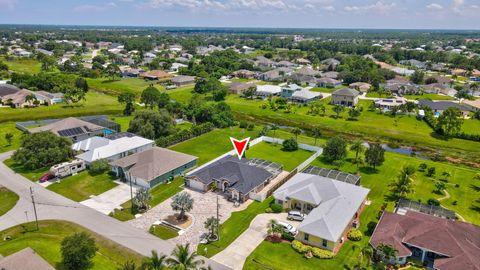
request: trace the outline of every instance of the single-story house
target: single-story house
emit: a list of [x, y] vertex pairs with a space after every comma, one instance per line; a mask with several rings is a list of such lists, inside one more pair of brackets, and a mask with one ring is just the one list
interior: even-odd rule
[[153, 148], [134, 154], [125, 157], [111, 162], [112, 170], [117, 176], [127, 181], [130, 181], [134, 184], [142, 186], [147, 188], [151, 188], [174, 177], [182, 174], [187, 170], [196, 166], [198, 158], [194, 156], [189, 155], [164, 148], [154, 147]]
[[56, 269], [52, 266], [32, 249], [29, 247], [27, 247], [6, 257], [0, 256], [0, 270], [31, 270], [33, 269], [38, 270], [54, 270]]
[[76, 156], [76, 158], [84, 161], [87, 165], [97, 160], [104, 159], [110, 162], [127, 156], [133, 154], [141, 152], [150, 149], [155, 145], [154, 141], [137, 136], [131, 137], [123, 137], [113, 140], [111, 140], [105, 145], [97, 147]]
[[81, 141], [75, 142], [77, 143], [72, 144], [72, 150], [85, 152], [88, 151], [107, 145], [110, 143], [110, 139], [103, 137], [95, 136]]
[[160, 70], [150, 70], [152, 71], [147, 71], [140, 74], [139, 76], [142, 78], [148, 79], [151, 80], [156, 80], [169, 79], [173, 77], [173, 75], [164, 71]]
[[338, 87], [342, 85], [342, 82], [338, 80], [331, 78], [323, 77], [325, 78], [321, 78], [317, 79], [317, 83], [318, 87], [329, 88], [334, 88]]
[[256, 72], [244, 69], [240, 69], [242, 70], [233, 71], [231, 75], [235, 77], [240, 78], [250, 79], [255, 77], [256, 73]]
[[144, 69], [132, 68], [124, 68], [126, 69], [122, 69], [122, 77], [127, 78], [132, 77], [130, 78], [134, 78], [139, 77], [140, 74], [146, 71], [142, 70]]
[[321, 99], [322, 97], [321, 93], [312, 91], [306, 88], [302, 88], [301, 90], [297, 91], [295, 91], [289, 99], [294, 102], [303, 103], [308, 103], [315, 100]]
[[321, 76], [325, 78], [337, 79], [339, 74], [338, 72], [334, 71], [330, 71], [328, 72], [322, 73], [322, 75]]
[[299, 58], [295, 60], [295, 62], [301, 65], [307, 65], [312, 64], [310, 63], [312, 62], [307, 59], [303, 58]]
[[294, 92], [299, 91], [303, 89], [302, 87], [296, 84], [290, 84], [281, 88], [282, 89], [281, 96], [285, 98], [288, 98], [292, 96]]
[[30, 129], [29, 130], [30, 133], [36, 133], [45, 131], [49, 131], [59, 136], [64, 137], [70, 138], [73, 142], [79, 141], [95, 136], [100, 136], [108, 133], [108, 129], [102, 126], [97, 125], [74, 117], [68, 117], [70, 118], [65, 118], [46, 125]]
[[271, 67], [274, 63], [273, 61], [263, 56], [258, 56], [257, 58], [256, 56], [255, 64], [256, 66], [265, 67]]
[[13, 85], [8, 84], [4, 83], [6, 84], [0, 84], [0, 100], [3, 100], [4, 95], [5, 96], [14, 94], [20, 91], [21, 90], [17, 87]]
[[256, 87], [256, 85], [252, 83], [234, 82], [233, 82], [228, 85], [229, 92], [233, 94], [238, 94], [238, 95], [242, 94], [247, 90], [252, 87]]
[[171, 80], [171, 82], [177, 86], [182, 86], [192, 84], [196, 83], [195, 82], [195, 76], [179, 75], [174, 77]]
[[260, 191], [274, 178], [281, 172], [281, 165], [272, 166], [269, 170], [259, 165], [265, 162], [251, 162], [250, 160], [243, 158], [240, 160], [235, 156], [227, 156], [194, 172], [186, 177], [185, 185], [193, 189], [205, 192], [209, 190], [213, 186], [222, 191], [226, 197], [235, 201], [244, 202], [252, 195]]
[[297, 83], [301, 85], [305, 85], [306, 84], [313, 87], [317, 85], [317, 80], [319, 80], [315, 77], [310, 75], [304, 75], [297, 73], [293, 73], [289, 78], [290, 81]]
[[172, 63], [171, 68], [170, 66], [170, 70], [174, 72], [178, 72], [180, 68], [184, 68], [188, 67], [188, 65], [181, 63]]
[[473, 111], [480, 111], [480, 99], [470, 100], [465, 99], [463, 102], [463, 105], [469, 108]]
[[377, 107], [384, 109], [391, 109], [394, 107], [400, 106], [405, 104], [408, 101], [404, 98], [402, 97], [398, 97], [396, 98], [378, 99], [374, 102]]
[[329, 66], [327, 67], [331, 70], [335, 70], [338, 65], [340, 65], [340, 61], [336, 59], [332, 58], [327, 58], [329, 59], [322, 60], [320, 63], [324, 65]]
[[395, 79], [389, 80], [384, 84], [382, 86], [384, 89], [393, 93], [400, 95], [413, 94], [417, 94], [421, 93], [421, 88], [417, 85], [410, 82], [400, 77]]
[[64, 94], [59, 92], [60, 93], [52, 93], [45, 91], [36, 91], [35, 93], [37, 96], [40, 95], [44, 97], [43, 100], [44, 101], [52, 105], [52, 104], [56, 104], [63, 103], [64, 101]]
[[277, 67], [283, 67], [292, 68], [297, 66], [296, 64], [289, 61], [281, 60], [283, 61], [280, 61], [273, 64]]
[[281, 92], [282, 91], [280, 86], [274, 85], [257, 85], [257, 89], [255, 93], [256, 96], [259, 97], [265, 98], [266, 97], [272, 96], [276, 96], [280, 94]]
[[413, 70], [405, 68], [397, 67], [393, 67], [395, 68], [390, 69], [394, 72], [400, 75], [406, 76], [410, 76], [414, 74], [415, 72], [415, 70]]
[[426, 67], [426, 62], [423, 62], [415, 59], [412, 59], [408, 60], [402, 60], [398, 62], [402, 65], [412, 66], [418, 69], [425, 69]]
[[292, 71], [291, 69], [282, 67], [283, 68], [279, 68], [275, 69], [262, 73], [257, 76], [258, 79], [265, 81], [281, 81], [291, 75]]
[[439, 75], [432, 75], [434, 76], [430, 76], [426, 79], [434, 79], [436, 80], [438, 84], [449, 85], [454, 81], [451, 78]]
[[[4, 95], [1, 99], [2, 103], [5, 105], [9, 105], [15, 108], [20, 108], [25, 107], [36, 106], [34, 102], [35, 99], [41, 102], [43, 101], [44, 97], [40, 95], [36, 95], [35, 92], [26, 89], [22, 89], [17, 91], [10, 94]], [[33, 96], [35, 98], [29, 100], [28, 98], [29, 96]]]
[[306, 173], [298, 173], [274, 192], [273, 196], [276, 202], [285, 208], [298, 210], [307, 214], [306, 218], [297, 226], [298, 232], [296, 239], [306, 244], [337, 252], [344, 240], [345, 236], [355, 223], [357, 223], [369, 191], [369, 189], [323, 176]]
[[428, 99], [423, 99], [418, 102], [418, 106], [421, 107], [427, 107], [431, 109], [435, 115], [439, 115], [445, 110], [451, 107], [456, 107], [461, 110], [463, 117], [468, 116], [469, 113], [473, 111], [470, 107], [466, 106], [463, 104], [456, 103], [451, 101], [432, 101]]
[[349, 88], [355, 89], [360, 92], [367, 92], [371, 89], [372, 85], [368, 83], [362, 82], [357, 82], [349, 84]]
[[35, 49], [35, 52], [38, 53], [39, 53], [49, 56], [53, 55], [53, 52], [51, 51], [40, 48]]
[[309, 76], [318, 77], [322, 75], [322, 73], [320, 71], [312, 69], [311, 67], [304, 67], [296, 71], [295, 72], [294, 74], [304, 75], [305, 76]]
[[376, 249], [381, 244], [393, 246], [397, 251], [396, 258], [389, 263], [404, 265], [409, 257], [410, 258], [422, 261], [429, 269], [446, 270], [480, 270], [480, 227], [475, 225], [459, 221], [438, 217], [424, 213], [406, 210], [395, 213], [384, 212], [377, 225], [370, 240], [370, 244]]
[[331, 96], [331, 103], [335, 105], [340, 105], [352, 107], [350, 106], [356, 106], [358, 102], [359, 97], [359, 93], [357, 90], [349, 88], [342, 88], [333, 92]]

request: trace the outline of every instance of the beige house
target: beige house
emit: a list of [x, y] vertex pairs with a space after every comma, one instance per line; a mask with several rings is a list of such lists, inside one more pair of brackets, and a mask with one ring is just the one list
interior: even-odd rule
[[362, 82], [354, 82], [356, 83], [351, 83], [349, 86], [349, 88], [354, 89], [361, 92], [367, 92], [372, 86], [371, 84]]
[[349, 88], [343, 88], [333, 92], [331, 98], [331, 103], [335, 105], [339, 105], [351, 107], [357, 105], [359, 97], [359, 93], [357, 90]]

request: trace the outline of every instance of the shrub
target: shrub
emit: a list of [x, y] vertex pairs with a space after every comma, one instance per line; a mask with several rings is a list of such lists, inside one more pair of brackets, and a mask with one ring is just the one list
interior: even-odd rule
[[330, 251], [314, 247], [313, 247], [311, 251], [312, 251], [313, 256], [314, 256], [321, 259], [330, 259], [334, 257], [334, 253]]
[[458, 203], [456, 200], [452, 202], [452, 205], [457, 205]]
[[291, 139], [284, 140], [282, 144], [282, 150], [287, 151], [296, 151], [298, 148], [298, 144], [294, 138], [289, 138]]
[[304, 254], [310, 251], [311, 251], [311, 247], [302, 243], [301, 242], [297, 240], [293, 240], [291, 245], [293, 249], [302, 254]]
[[248, 124], [246, 121], [242, 120], [241, 122], [240, 120], [239, 127], [242, 128], [247, 128]]
[[249, 125], [248, 123], [247, 130], [251, 131], [254, 130], [255, 125], [252, 123], [250, 123]]
[[98, 159], [100, 160], [93, 161], [90, 165], [89, 169], [89, 173], [92, 175], [98, 175], [103, 173], [109, 170], [109, 165], [107, 160], [103, 159]]
[[272, 204], [270, 207], [273, 213], [281, 213], [283, 211], [283, 207], [281, 205], [277, 204]]
[[351, 229], [348, 234], [347, 236], [349, 240], [354, 241], [359, 241], [361, 240], [363, 235], [362, 235], [361, 231], [360, 231], [357, 229]]
[[440, 204], [440, 202], [436, 199], [430, 198], [429, 200], [428, 198], [427, 204], [430, 205], [435, 206], [439, 206]]
[[272, 213], [273, 212], [271, 208], [270, 207], [265, 209], [265, 213]]
[[427, 168], [428, 167], [426, 163], [421, 163], [419, 166], [419, 171], [424, 172]]
[[367, 235], [371, 236], [373, 233], [377, 225], [377, 223], [373, 221], [372, 221], [368, 223], [367, 226]]
[[288, 241], [292, 241], [295, 240], [295, 236], [289, 232], [283, 232], [281, 237], [283, 237], [281, 238]]

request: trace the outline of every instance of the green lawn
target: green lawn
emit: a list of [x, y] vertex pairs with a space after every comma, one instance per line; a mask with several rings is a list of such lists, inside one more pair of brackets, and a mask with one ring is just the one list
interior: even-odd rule
[[[0, 124], [0, 152], [5, 152], [16, 149], [20, 147], [21, 139], [23, 133], [20, 130], [16, 129], [15, 124], [14, 122], [8, 122]], [[11, 133], [13, 136], [11, 144], [9, 144], [5, 138], [6, 133]]]
[[158, 226], [153, 225], [150, 229], [150, 233], [164, 240], [167, 240], [178, 236], [178, 232], [175, 230], [166, 226], [162, 225], [156, 225]]
[[15, 193], [11, 191], [4, 187], [0, 186], [0, 203], [1, 201], [0, 208], [0, 216], [1, 216], [7, 212], [12, 208], [14, 207], [17, 202], [19, 198], [19, 196]]
[[363, 107], [363, 111], [357, 121], [347, 120], [347, 113], [343, 112], [337, 120], [331, 106], [332, 105], [326, 104], [329, 100], [323, 101], [326, 105], [326, 116], [312, 115], [307, 114], [308, 110], [308, 106], [293, 106], [291, 113], [286, 113], [282, 110], [274, 111], [268, 108], [262, 110], [261, 105], [267, 101], [257, 100], [247, 100], [235, 95], [231, 95], [227, 97], [227, 103], [231, 106], [237, 117], [241, 119], [250, 119], [254, 118], [263, 121], [309, 129], [314, 126], [318, 126], [322, 129], [324, 134], [329, 133], [342, 134], [356, 137], [360, 136], [378, 140], [394, 140], [417, 147], [440, 152], [447, 155], [480, 160], [480, 142], [457, 139], [446, 140], [436, 137], [431, 128], [423, 121], [418, 120], [413, 116], [400, 115], [393, 117], [376, 112], [368, 111], [368, 107], [371, 101], [361, 100], [359, 106]]
[[0, 61], [4, 62], [8, 66], [9, 70], [15, 71], [15, 72], [32, 74], [40, 72], [41, 64], [37, 61], [33, 59], [25, 58], [14, 58], [11, 60], [7, 60], [3, 57], [0, 57]]
[[198, 163], [200, 165], [232, 150], [233, 147], [229, 137], [233, 137], [238, 139], [242, 139], [248, 137], [255, 138], [258, 134], [261, 128], [257, 127], [252, 131], [250, 131], [236, 127], [230, 127], [232, 128], [220, 129], [216, 129], [200, 136], [169, 147], [170, 149], [199, 157]]
[[378, 92], [374, 91], [368, 91], [366, 95], [366, 97], [375, 98], [387, 98], [391, 95], [380, 95]]
[[8, 159], [4, 161], [4, 165], [5, 164], [9, 167], [15, 172], [22, 175], [23, 176], [31, 181], [35, 182], [39, 180], [39, 178], [49, 170], [49, 167], [46, 167], [35, 170], [29, 170], [25, 169], [22, 165], [18, 164], [12, 159]]
[[291, 171], [315, 153], [311, 152], [301, 149], [291, 152], [283, 151], [281, 145], [264, 142], [261, 142], [246, 150], [246, 158], [258, 158], [275, 162], [279, 164], [283, 165], [283, 169], [287, 171]]
[[107, 114], [117, 114], [123, 112], [123, 106], [118, 103], [115, 97], [90, 91], [86, 96], [86, 100], [77, 105], [69, 106], [65, 104], [58, 104], [47, 106], [40, 106], [36, 108], [0, 108], [0, 122], [21, 121], [28, 121], [41, 119], [58, 118], [73, 116], [77, 116]]
[[[151, 197], [150, 206], [153, 207], [161, 203], [167, 199], [171, 197], [182, 190], [181, 186], [185, 183], [182, 177], [176, 177], [172, 182], [168, 183], [159, 184], [159, 185], [150, 190]], [[133, 219], [134, 217], [131, 210], [132, 205], [130, 200], [122, 204], [123, 210], [121, 211], [116, 210], [112, 216], [118, 220], [125, 221]]]
[[[139, 264], [142, 262], [142, 256], [131, 250], [117, 244], [76, 224], [60, 221], [39, 221], [40, 230], [36, 232], [34, 223], [23, 224], [0, 232], [1, 239], [0, 242], [0, 254], [7, 256], [28, 247], [33, 249], [50, 264], [60, 270], [61, 253], [60, 249], [63, 238], [77, 232], [86, 232], [95, 238], [96, 245], [98, 250], [93, 260], [94, 264], [92, 270], [116, 270], [127, 261], [132, 260]], [[2, 240], [7, 235], [11, 236], [12, 240]]]
[[[466, 119], [468, 120], [464, 120], [462, 127], [462, 131], [468, 134], [480, 134], [480, 120], [476, 119]], [[1, 137], [0, 139], [1, 141]]]
[[[440, 179], [443, 171], [448, 171], [452, 176], [448, 179], [447, 190], [452, 197], [441, 202], [443, 206], [454, 210], [468, 221], [480, 225], [480, 204], [477, 200], [480, 193], [480, 185], [473, 178], [480, 170], [444, 163], [425, 161], [416, 158], [394, 153], [386, 152], [385, 156], [386, 162], [375, 171], [365, 166], [360, 166], [361, 184], [371, 190], [367, 199], [371, 200], [371, 205], [366, 207], [361, 216], [361, 230], [365, 235], [368, 222], [377, 222], [377, 216], [384, 202], [388, 203], [387, 209], [392, 211], [394, 207], [394, 202], [389, 200], [389, 185], [404, 165], [412, 165], [418, 168], [418, 164], [425, 163], [430, 167], [435, 166], [437, 177], [431, 178], [427, 177], [424, 172], [417, 172], [414, 183], [415, 187], [415, 192], [407, 197], [413, 200], [419, 200], [424, 203], [430, 198], [438, 199], [444, 195], [435, 193], [435, 182]], [[350, 241], [346, 242], [333, 260], [306, 259], [301, 255], [297, 253], [287, 244], [273, 244], [269, 242], [264, 242], [258, 246], [252, 254], [247, 258], [244, 269], [259, 269], [258, 262], [268, 267], [275, 269], [335, 269], [339, 266], [347, 266], [351, 269], [358, 261], [360, 248], [368, 244], [369, 237], [367, 236], [355, 245]], [[357, 172], [356, 166], [350, 162], [354, 155], [350, 152], [347, 160], [341, 167], [342, 171], [353, 173]], [[320, 157], [311, 164], [327, 168], [335, 168], [336, 167]]]
[[113, 116], [109, 116], [109, 119], [119, 124], [120, 124], [121, 130], [123, 132], [127, 131], [129, 127], [130, 122], [133, 118], [133, 115], [129, 116], [117, 115]]
[[[109, 78], [98, 78], [94, 79], [88, 78], [87, 81], [91, 89], [109, 94], [118, 95], [123, 92], [129, 91], [135, 93], [139, 97], [142, 91], [154, 82], [149, 81], [139, 78], [125, 78], [117, 79], [113, 81]], [[155, 85], [156, 89], [164, 89], [163, 86]]]
[[455, 100], [455, 98], [453, 97], [448, 96], [444, 95], [433, 94], [423, 93], [425, 94], [417, 95], [407, 95], [403, 96], [407, 99], [412, 100], [432, 99], [430, 100]]
[[174, 89], [166, 90], [165, 91], [170, 95], [171, 99], [175, 100], [179, 102], [186, 103], [190, 100], [194, 86], [192, 85], [187, 85], [189, 86], [185, 86]]
[[116, 179], [116, 178], [107, 172], [99, 175], [94, 176], [90, 175], [88, 171], [84, 171], [76, 175], [67, 177], [61, 180], [60, 182], [54, 183], [46, 188], [57, 193], [63, 196], [71, 199], [78, 202], [88, 199], [90, 195], [98, 195], [118, 185], [112, 181]]
[[[253, 201], [244, 211], [233, 212], [230, 218], [220, 225], [220, 240], [218, 241], [207, 244], [200, 244], [197, 249], [197, 252], [201, 255], [208, 257], [211, 257], [219, 252], [223, 250], [227, 247], [250, 226], [251, 221], [259, 214], [264, 213], [266, 208], [268, 208], [273, 199], [270, 197], [262, 202]], [[205, 254], [205, 248], [207, 248], [207, 254]]]
[[343, 86], [341, 86], [334, 88], [317, 87], [314, 87], [310, 89], [311, 91], [318, 92], [327, 93], [331, 93], [339, 89], [347, 87], [342, 85]]

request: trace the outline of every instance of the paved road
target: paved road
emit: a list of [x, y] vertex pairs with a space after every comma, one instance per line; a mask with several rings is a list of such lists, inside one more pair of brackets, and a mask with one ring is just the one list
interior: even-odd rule
[[300, 222], [290, 221], [286, 221], [287, 213], [273, 214], [260, 214], [255, 217], [250, 224], [249, 228], [244, 232], [232, 243], [224, 250], [211, 258], [213, 260], [232, 268], [235, 270], [242, 270], [246, 259], [265, 238], [267, 235], [267, 231], [266, 227], [271, 219], [274, 219], [278, 221], [283, 221], [297, 227]]
[[[30, 197], [30, 187], [33, 188], [37, 205], [38, 218], [41, 220], [63, 220], [72, 222], [80, 225], [132, 250], [146, 256], [150, 255], [151, 250], [155, 250], [159, 253], [168, 254], [174, 249], [174, 245], [133, 227], [103, 214], [95, 210], [73, 201], [44, 188], [37, 184], [32, 182], [20, 175], [15, 173], [2, 162], [9, 157], [13, 152], [0, 153], [0, 184], [5, 187], [18, 194], [20, 198], [18, 202], [14, 208], [4, 215], [0, 217], [0, 231], [25, 222], [27, 218], [25, 212], [27, 210], [28, 220], [32, 221], [34, 215]], [[230, 269], [227, 267], [207, 259], [206, 262], [211, 265], [213, 269]]]

